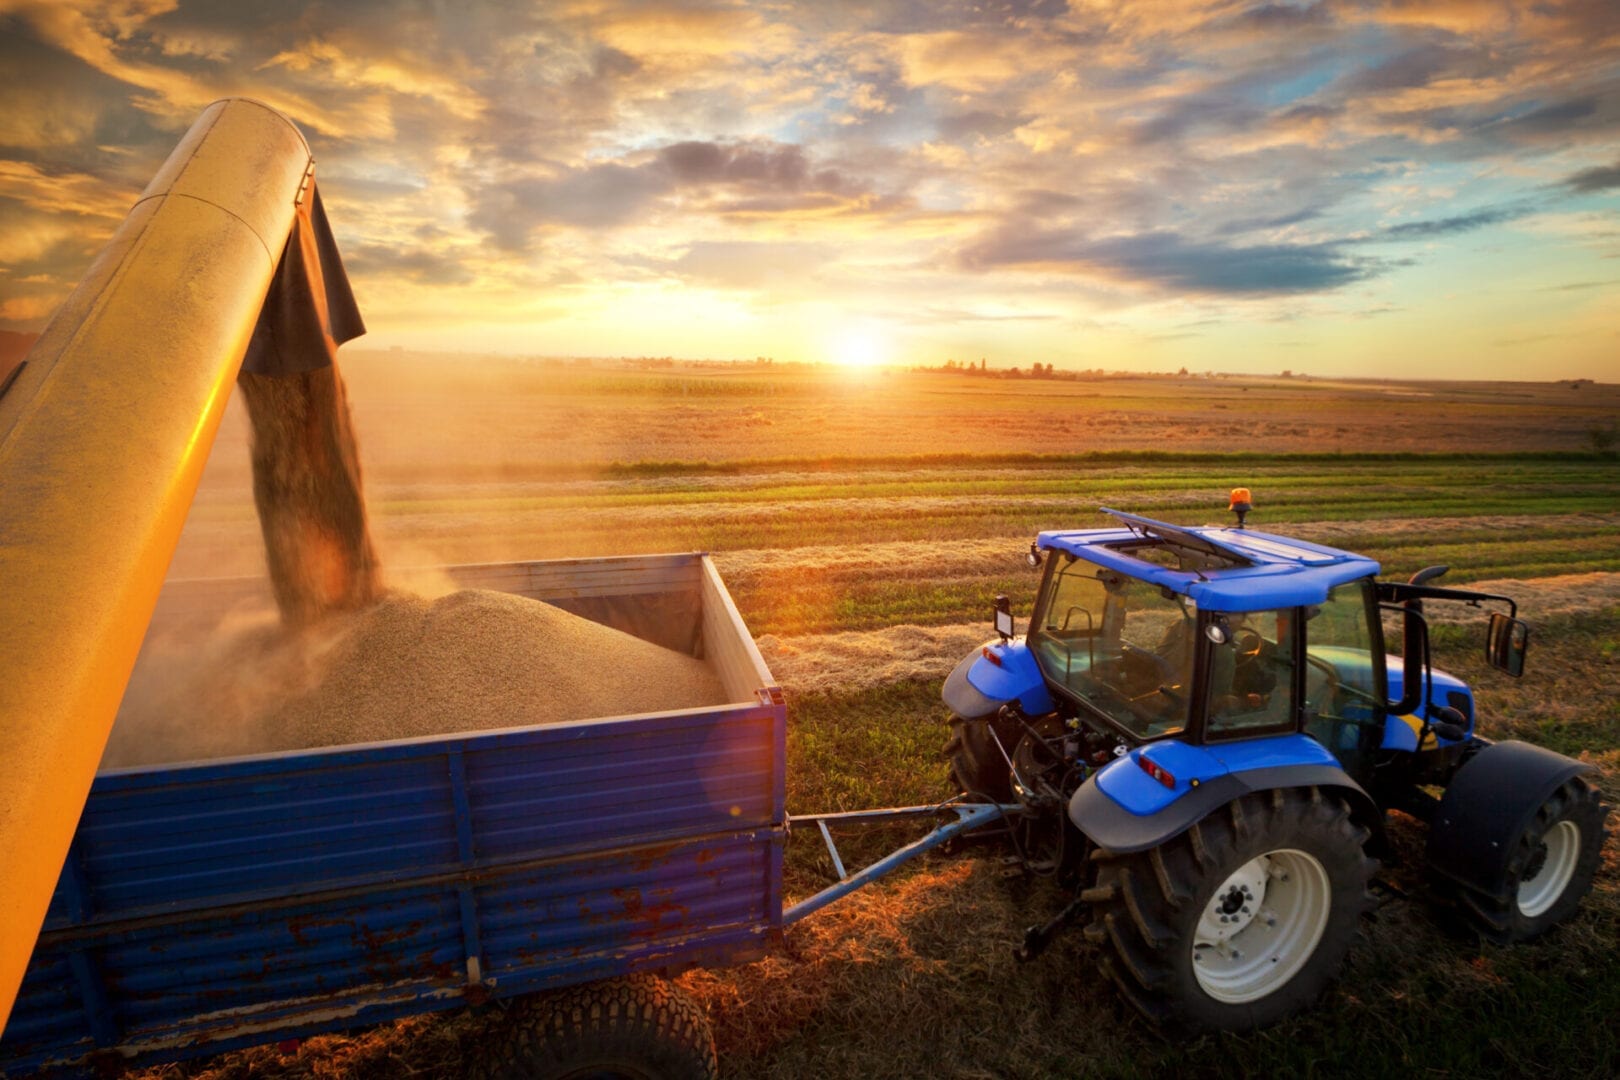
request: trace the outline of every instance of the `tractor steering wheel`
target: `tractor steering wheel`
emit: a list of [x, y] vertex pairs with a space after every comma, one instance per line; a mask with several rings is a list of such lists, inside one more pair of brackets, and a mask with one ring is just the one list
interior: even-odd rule
[[1235, 631], [1233, 638], [1233, 646], [1237, 655], [1236, 660], [1238, 664], [1252, 663], [1260, 659], [1265, 644], [1265, 640], [1260, 633], [1251, 627], [1242, 627]]

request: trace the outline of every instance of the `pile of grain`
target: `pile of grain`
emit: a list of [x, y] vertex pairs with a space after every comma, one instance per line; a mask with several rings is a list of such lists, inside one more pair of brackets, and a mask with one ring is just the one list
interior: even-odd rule
[[726, 693], [707, 663], [536, 601], [501, 592], [468, 589], [433, 600], [394, 592], [365, 610], [334, 615], [316, 626], [288, 631], [267, 615], [220, 636], [200, 652], [194, 642], [166, 651], [160, 642], [148, 641], [102, 763], [107, 768], [306, 748], [724, 704]]

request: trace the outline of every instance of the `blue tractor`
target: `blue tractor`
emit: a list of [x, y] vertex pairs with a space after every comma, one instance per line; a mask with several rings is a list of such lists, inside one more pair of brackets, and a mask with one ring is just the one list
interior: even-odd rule
[[[1532, 938], [1570, 915], [1592, 885], [1608, 811], [1584, 776], [1590, 766], [1520, 741], [1491, 742], [1475, 734], [1475, 699], [1466, 683], [1432, 666], [1424, 604], [1447, 600], [1490, 611], [1485, 658], [1512, 677], [1522, 674], [1529, 633], [1511, 598], [1429, 584], [1445, 567], [1425, 569], [1406, 583], [1378, 581], [1379, 564], [1349, 552], [1245, 528], [1248, 491], [1234, 491], [1235, 527], [1183, 527], [1106, 509], [1116, 528], [1042, 532], [1030, 548], [1031, 565], [1045, 567], [1026, 635], [1016, 635], [1007, 597], [996, 597], [996, 639], [960, 663], [943, 685], [953, 730], [946, 748], [955, 780], [971, 797], [1008, 806], [1009, 829], [1025, 867], [1062, 878], [1077, 895], [1054, 919], [1028, 931], [1019, 955], [1029, 960], [1066, 926], [1080, 922], [1124, 997], [1144, 1015], [1179, 1030], [1244, 1030], [1271, 1023], [1310, 1004], [1334, 979], [1368, 907], [1388, 810], [1399, 809], [1428, 823], [1427, 868], [1436, 893], [1458, 920], [1499, 943]], [[1385, 622], [1400, 636], [1399, 656], [1386, 655]]]

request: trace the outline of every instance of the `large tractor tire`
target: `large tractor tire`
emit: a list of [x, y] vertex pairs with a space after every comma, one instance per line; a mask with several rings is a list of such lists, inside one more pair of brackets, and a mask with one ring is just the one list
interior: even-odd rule
[[715, 1080], [718, 1074], [712, 1031], [701, 1008], [687, 995], [663, 979], [642, 975], [605, 980], [517, 1000], [506, 1023], [492, 1033], [468, 1068], [468, 1080]]
[[1085, 936], [1103, 949], [1104, 966], [1126, 999], [1148, 1018], [1178, 1033], [1211, 1030], [1240, 1031], [1271, 1024], [1311, 1004], [1335, 979], [1372, 899], [1367, 887], [1378, 864], [1364, 853], [1369, 831], [1354, 823], [1343, 800], [1312, 786], [1247, 795], [1220, 808], [1165, 844], [1139, 853], [1094, 852], [1094, 883], [1082, 896], [1093, 904]]
[[1578, 776], [1563, 782], [1541, 805], [1531, 819], [1507, 844], [1510, 853], [1502, 880], [1479, 889], [1441, 878], [1435, 882], [1437, 892], [1461, 910], [1482, 937], [1503, 944], [1533, 939], [1573, 914], [1593, 883], [1605, 836], [1604, 823], [1607, 812], [1596, 789]]
[[1012, 752], [1022, 734], [1017, 725], [994, 714], [976, 719], [967, 719], [953, 714], [950, 719], [951, 735], [944, 748], [944, 752], [949, 761], [952, 782], [959, 790], [987, 801], [1005, 803], [1012, 799], [1011, 772], [1007, 759], [991, 735], [992, 724], [1008, 754]]

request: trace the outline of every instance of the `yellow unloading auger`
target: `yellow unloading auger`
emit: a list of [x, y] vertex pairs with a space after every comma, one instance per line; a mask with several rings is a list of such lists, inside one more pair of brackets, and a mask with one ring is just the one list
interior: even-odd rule
[[259, 103], [234, 98], [211, 105], [188, 131], [0, 395], [0, 659], [0, 1026], [9, 1015], [228, 397], [301, 204], [312, 197], [313, 161], [307, 144], [291, 121]]

